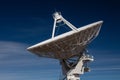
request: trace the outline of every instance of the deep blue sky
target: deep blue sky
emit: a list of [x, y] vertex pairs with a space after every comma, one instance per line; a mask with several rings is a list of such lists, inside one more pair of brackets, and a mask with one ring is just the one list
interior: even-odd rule
[[88, 49], [90, 53], [94, 56], [95, 60], [95, 61], [90, 64], [91, 68], [91, 72], [81, 76], [82, 80], [119, 80], [120, 78], [120, 30], [120, 7], [120, 3], [116, 0], [104, 1], [106, 0], [48, 0], [37, 0], [39, 1], [33, 0], [21, 0], [11, 1], [3, 0], [5, 1], [0, 1], [0, 80], [53, 80], [57, 80], [60, 75], [61, 71], [60, 68], [59, 63], [57, 60], [42, 58], [37, 57], [36, 55], [32, 54], [26, 50], [27, 47], [35, 44], [47, 39], [51, 37], [53, 22], [52, 14], [56, 11], [61, 11], [62, 15], [69, 21], [74, 25], [77, 27], [80, 27], [96, 21], [103, 20], [104, 22], [101, 29], [99, 36], [89, 45]]

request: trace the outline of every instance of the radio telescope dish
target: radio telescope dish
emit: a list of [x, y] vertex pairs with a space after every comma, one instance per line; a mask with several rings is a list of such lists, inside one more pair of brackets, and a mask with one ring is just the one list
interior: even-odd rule
[[[103, 21], [94, 22], [94, 23], [78, 28], [77, 28], [74, 26], [69, 22], [65, 19], [63, 18], [60, 12], [56, 12], [53, 14], [54, 22], [52, 36], [53, 37], [49, 39], [32, 46], [27, 48], [29, 51], [35, 54], [40, 56], [41, 57], [45, 57], [49, 58], [58, 59], [62, 65], [63, 75], [66, 75], [66, 79], [69, 80], [80, 80], [79, 75], [84, 73], [84, 72], [89, 69], [82, 66], [85, 64], [89, 61], [93, 61], [93, 57], [90, 56], [85, 53], [87, 53], [86, 48], [90, 42], [98, 36], [101, 26], [103, 22]], [[73, 30], [70, 31], [57, 36], [54, 36], [56, 27], [60, 27], [56, 24], [61, 24], [62, 22]], [[72, 57], [74, 60], [75, 58], [75, 61], [72, 61]], [[71, 64], [71, 60], [72, 62], [72, 66]]]

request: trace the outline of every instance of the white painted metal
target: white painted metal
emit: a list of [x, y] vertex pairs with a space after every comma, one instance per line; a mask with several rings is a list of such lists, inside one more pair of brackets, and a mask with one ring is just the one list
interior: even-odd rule
[[[79, 32], [72, 31], [65, 33], [62, 34], [57, 36], [52, 39], [52, 38], [49, 39], [44, 41], [32, 46], [27, 48], [29, 50], [34, 49], [32, 48], [39, 47], [45, 45], [46, 45], [51, 42], [53, 42], [66, 37], [74, 34], [80, 32], [84, 30], [86, 30], [95, 26], [96, 25], [98, 25], [99, 27], [100, 28], [103, 22], [104, 21], [100, 21], [93, 23], [79, 28], [76, 30]], [[98, 33], [97, 31], [97, 35], [92, 35], [96, 37], [97, 37]], [[90, 37], [89, 40], [91, 39]], [[96, 26], [96, 27], [97, 27], [98, 26]], [[53, 30], [54, 30], [54, 29], [53, 28]]]
[[54, 21], [53, 30], [52, 34], [52, 38], [54, 38], [55, 33], [56, 21], [55, 19]]
[[[27, 49], [33, 53], [34, 53], [42, 57], [45, 57], [57, 59], [59, 60], [62, 66], [63, 75], [65, 76], [66, 74], [66, 80], [80, 80], [80, 78], [79, 76], [85, 72], [88, 72], [89, 70], [90, 69], [85, 66], [89, 61], [93, 61], [94, 60], [92, 56], [87, 55], [86, 46], [94, 39], [98, 36], [101, 26], [103, 22], [104, 21], [99, 21], [82, 27], [78, 28], [77, 28], [65, 19], [62, 16], [60, 12], [55, 12], [53, 15], [54, 21], [52, 34], [52, 38], [49, 39], [45, 41], [39, 43], [28, 48]], [[57, 36], [55, 36], [55, 30], [57, 26], [58, 28], [57, 24], [62, 22], [72, 29], [71, 31], [67, 32]]]
[[51, 38], [45, 41], [39, 43], [28, 48], [27, 49], [32, 52], [42, 57], [46, 57], [58, 59], [65, 59], [71, 57], [71, 56], [79, 54], [83, 52], [86, 47], [86, 45], [87, 45], [95, 38], [96, 38], [97, 35], [102, 23], [102, 21], [99, 21], [94, 23], [78, 28], [77, 31], [73, 31], [73, 30], [62, 34], [54, 37], [55, 38]]
[[85, 70], [84, 72], [85, 66], [83, 66], [85, 61], [93, 61], [94, 60], [92, 56], [84, 54], [83, 55], [79, 60], [77, 64], [73, 69], [71, 67], [71, 69], [67, 74], [67, 80], [80, 80], [80, 77], [78, 77], [82, 74], [84, 74]]
[[68, 28], [69, 26], [72, 30], [77, 31], [77, 28], [65, 19], [63, 18], [60, 12], [56, 12], [53, 14], [54, 22], [52, 35], [52, 38], [54, 38], [55, 34], [55, 28], [57, 27], [57, 23], [59, 23], [63, 21], [67, 26], [68, 24]]

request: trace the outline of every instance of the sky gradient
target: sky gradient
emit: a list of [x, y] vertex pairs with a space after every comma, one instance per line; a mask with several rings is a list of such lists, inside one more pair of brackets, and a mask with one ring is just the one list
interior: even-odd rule
[[0, 80], [58, 80], [59, 76], [61, 75], [61, 71], [60, 66], [58, 61], [53, 59], [43, 58], [37, 56], [27, 51], [26, 48], [40, 42], [49, 38], [51, 38], [51, 34], [53, 25], [53, 21], [52, 14], [56, 11], [61, 11], [62, 14], [64, 18], [71, 22], [71, 23], [77, 27], [79, 27], [101, 20], [105, 21], [104, 22], [101, 29], [99, 36], [89, 45], [88, 49], [90, 54], [94, 56], [95, 60], [95, 61], [90, 64], [91, 70], [92, 71], [81, 76], [81, 80], [119, 80], [120, 78], [120, 24], [120, 11], [119, 6], [120, 8], [120, 3], [116, 0], [104, 1], [106, 0], [83, 0], [51, 0], [33, 0], [18, 0], [14, 1], [12, 0], [8, 1], [6, 0], [4, 1], [0, 1], [0, 55]]

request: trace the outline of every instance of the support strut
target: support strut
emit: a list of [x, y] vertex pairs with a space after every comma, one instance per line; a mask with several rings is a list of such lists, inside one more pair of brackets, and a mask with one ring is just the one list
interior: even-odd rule
[[63, 22], [65, 24], [70, 28], [75, 31], [77, 31], [77, 28], [69, 22], [64, 18], [62, 16], [60, 12], [55, 12], [53, 15], [54, 21], [52, 34], [52, 38], [54, 38], [55, 34], [55, 30], [57, 26], [58, 27], [57, 23], [59, 23], [59, 24]]

